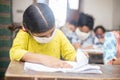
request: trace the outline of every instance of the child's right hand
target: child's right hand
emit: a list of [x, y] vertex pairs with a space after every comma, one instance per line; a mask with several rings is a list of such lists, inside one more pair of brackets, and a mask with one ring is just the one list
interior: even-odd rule
[[40, 54], [30, 53], [28, 53], [24, 55], [22, 59], [22, 61], [24, 61], [36, 63], [42, 64], [49, 67], [56, 68], [72, 68], [72, 66], [64, 61], [51, 56], [44, 55]]
[[72, 68], [72, 66], [64, 61], [50, 56], [46, 56], [46, 58], [45, 56], [42, 62], [42, 64], [48, 66], [48, 67], [57, 68]]
[[73, 46], [76, 50], [81, 47], [79, 43], [74, 43], [72, 44]]

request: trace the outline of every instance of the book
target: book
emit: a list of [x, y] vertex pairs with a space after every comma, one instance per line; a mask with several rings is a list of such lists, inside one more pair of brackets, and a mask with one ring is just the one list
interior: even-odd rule
[[79, 49], [77, 51], [76, 60], [78, 61], [74, 62], [70, 61], [66, 61], [67, 63], [73, 66], [73, 68], [54, 68], [48, 67], [42, 64], [33, 63], [27, 62], [25, 62], [24, 69], [27, 70], [39, 71], [44, 72], [61, 72], [68, 73], [66, 72], [73, 73], [96, 73], [100, 74], [103, 72], [100, 70], [100, 66], [88, 64], [88, 60], [89, 60], [83, 52]]

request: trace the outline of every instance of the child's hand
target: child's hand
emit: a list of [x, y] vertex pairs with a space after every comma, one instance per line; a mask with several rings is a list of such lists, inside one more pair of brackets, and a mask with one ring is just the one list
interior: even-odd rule
[[85, 50], [89, 49], [93, 49], [93, 46], [91, 45], [92, 46], [82, 47], [82, 49], [87, 49]]
[[89, 58], [89, 54], [86, 52], [83, 53], [88, 57], [86, 58]]
[[112, 64], [115, 65], [120, 65], [120, 58], [116, 59], [114, 59]]
[[24, 55], [22, 59], [22, 61], [32, 62], [35, 63], [39, 63], [49, 67], [56, 68], [72, 68], [72, 66], [64, 61], [51, 56], [44, 55], [40, 54], [34, 54], [36, 53], [32, 54], [34, 53], [28, 53]]
[[72, 44], [76, 50], [81, 47], [79, 43], [74, 43]]
[[53, 57], [47, 56], [48, 57], [44, 57], [44, 60], [42, 64], [48, 66], [48, 67], [57, 68], [72, 68], [72, 66], [64, 61], [58, 59]]
[[104, 38], [100, 38], [99, 41], [103, 43], [104, 42]]

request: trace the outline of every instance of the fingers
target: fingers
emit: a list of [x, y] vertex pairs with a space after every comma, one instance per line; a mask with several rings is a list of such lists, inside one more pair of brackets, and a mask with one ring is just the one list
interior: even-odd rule
[[75, 43], [71, 45], [75, 46], [73, 47], [76, 49], [80, 48], [80, 47], [79, 43]]
[[72, 66], [64, 61], [61, 61], [61, 62], [54, 65], [53, 67], [56, 68], [72, 68]]
[[62, 68], [72, 68], [73, 66], [69, 64], [64, 61], [63, 60], [62, 66], [63, 64]]
[[89, 58], [89, 54], [86, 52], [83, 53]]

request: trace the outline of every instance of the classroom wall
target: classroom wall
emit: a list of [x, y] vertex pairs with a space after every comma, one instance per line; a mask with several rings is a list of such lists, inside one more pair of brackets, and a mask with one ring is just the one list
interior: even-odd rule
[[12, 6], [13, 18], [13, 22], [16, 23], [21, 23], [23, 18], [22, 19], [23, 15], [23, 14], [26, 8], [33, 3], [33, 0], [12, 0]]
[[115, 28], [116, 29], [120, 29], [120, 0], [114, 0], [113, 5], [113, 25]]
[[119, 19], [120, 15], [119, 16], [120, 12], [120, 0], [83, 0], [83, 5], [82, 9], [83, 7], [83, 12], [93, 15], [95, 19], [95, 26], [100, 25], [102, 25], [106, 27], [106, 29], [110, 30], [115, 29], [117, 29], [119, 25], [120, 21], [120, 17]]

